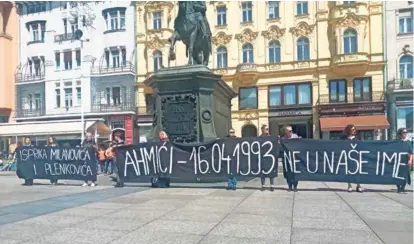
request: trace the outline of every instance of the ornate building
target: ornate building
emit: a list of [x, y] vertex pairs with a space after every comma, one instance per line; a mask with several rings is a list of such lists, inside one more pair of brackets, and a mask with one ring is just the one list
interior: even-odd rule
[[[296, 133], [305, 138], [334, 138], [348, 123], [352, 123], [362, 130], [361, 136], [368, 139], [373, 137], [375, 129], [384, 129], [389, 126], [384, 114], [385, 110], [383, 72], [384, 68], [382, 38], [382, 2], [328, 1], [309, 2], [305, 1], [290, 2], [274, 1], [209, 1], [207, 15], [213, 35], [213, 52], [208, 67], [222, 76], [238, 95], [232, 102], [232, 124], [238, 136], [257, 136], [263, 124], [269, 125], [272, 135], [279, 135], [280, 127], [286, 124], [292, 125]], [[178, 42], [176, 46], [177, 60], [169, 62], [168, 57], [168, 39], [173, 33], [174, 20], [177, 14], [176, 2], [136, 2], [137, 21], [137, 51], [138, 68], [137, 72], [138, 102], [138, 123], [141, 127], [150, 129], [153, 104], [152, 91], [142, 83], [159, 68], [186, 64], [184, 45]]]

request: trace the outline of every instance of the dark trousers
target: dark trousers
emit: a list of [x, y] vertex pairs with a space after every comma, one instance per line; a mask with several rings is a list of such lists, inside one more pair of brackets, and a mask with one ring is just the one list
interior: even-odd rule
[[266, 177], [268, 177], [270, 181], [270, 185], [274, 185], [274, 178], [276, 177], [270, 177], [263, 175], [261, 177], [261, 184], [262, 186], [265, 185], [265, 181]]
[[297, 188], [298, 184], [298, 182], [295, 178], [295, 174], [291, 172], [287, 172], [286, 175], [286, 180], [289, 188]]
[[113, 169], [115, 176], [116, 174], [116, 178], [117, 184], [123, 185], [124, 183], [123, 179], [119, 176], [120, 173], [116, 164], [113, 164], [114, 168], [114, 171]]
[[25, 179], [25, 181], [24, 185], [33, 185], [33, 179]]
[[397, 186], [398, 191], [405, 191], [405, 188], [407, 184], [411, 184], [411, 177], [410, 173], [411, 171], [409, 170], [407, 175], [406, 182], [404, 184], [398, 185]]

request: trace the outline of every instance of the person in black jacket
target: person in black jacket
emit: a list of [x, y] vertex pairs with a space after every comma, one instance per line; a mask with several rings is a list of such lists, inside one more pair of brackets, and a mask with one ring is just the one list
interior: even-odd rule
[[[30, 137], [25, 137], [24, 140], [23, 147], [33, 147], [33, 145], [32, 145]], [[28, 186], [32, 186], [33, 184], [33, 179], [26, 179], [25, 178], [24, 183], [23, 185]]]
[[408, 160], [407, 164], [409, 169], [408, 172], [405, 183], [400, 185], [397, 185], [397, 192], [401, 194], [406, 194], [405, 188], [407, 184], [411, 184], [410, 168], [412, 167], [413, 153], [413, 151], [412, 142], [408, 140], [407, 133], [408, 133], [406, 128], [399, 128], [397, 132], [397, 139], [401, 144], [401, 148], [405, 149], [408, 154]]
[[[356, 135], [357, 135], [357, 131], [354, 125], [350, 124], [345, 127], [344, 132], [342, 138], [344, 140], [349, 140], [353, 141], [357, 140]], [[356, 191], [361, 193], [363, 192], [363, 188], [361, 187], [359, 183], [358, 182], [356, 189]], [[351, 183], [348, 182], [348, 192], [352, 192], [353, 190]]]
[[[124, 182], [123, 177], [120, 177], [119, 174], [119, 170], [117, 162], [116, 156], [115, 154], [114, 161], [114, 172], [116, 176], [116, 180], [117, 182], [115, 186], [115, 187], [120, 188], [124, 187]], [[119, 147], [125, 145], [125, 143], [121, 136], [121, 133], [115, 133], [114, 136], [113, 150], [116, 150], [116, 147]]]

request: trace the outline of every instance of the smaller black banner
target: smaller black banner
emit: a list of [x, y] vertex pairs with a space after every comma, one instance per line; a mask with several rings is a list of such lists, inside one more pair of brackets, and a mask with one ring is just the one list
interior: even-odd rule
[[16, 149], [17, 171], [18, 178], [29, 179], [57, 179], [80, 180], [85, 180], [96, 181], [97, 176], [97, 164], [95, 152], [93, 148], [85, 148], [67, 147], [63, 148], [57, 147], [45, 147], [21, 146]]
[[257, 138], [250, 138], [222, 139], [205, 143], [197, 144], [182, 144], [166, 142], [146, 143], [121, 147], [116, 149], [116, 159], [120, 177], [122, 177], [127, 181], [137, 181], [139, 177], [143, 182], [154, 176], [160, 176], [171, 177], [175, 181], [194, 182], [200, 178], [214, 177], [221, 181], [229, 175], [237, 175], [242, 177], [267, 175], [268, 176], [277, 176], [279, 150], [280, 146], [277, 142], [277, 138], [273, 137], [261, 137]]
[[311, 181], [324, 181], [343, 182], [373, 184], [404, 184], [408, 176], [409, 170], [407, 165], [408, 161], [408, 157], [412, 150], [408, 144], [398, 141], [368, 141], [332, 140], [320, 140], [292, 139], [281, 141], [283, 151], [282, 155], [284, 171], [288, 174], [294, 173], [296, 180]]

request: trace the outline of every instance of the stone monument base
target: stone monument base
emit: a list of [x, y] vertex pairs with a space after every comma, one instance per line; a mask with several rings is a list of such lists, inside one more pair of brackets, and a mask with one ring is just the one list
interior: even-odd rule
[[225, 137], [231, 127], [231, 99], [235, 97], [236, 93], [222, 80], [221, 76], [214, 73], [204, 65], [194, 65], [190, 66], [181, 66], [161, 69], [154, 73], [154, 75], [144, 82], [148, 86], [152, 87], [156, 101], [156, 112], [154, 116], [154, 125], [153, 134], [154, 138], [158, 138], [158, 133], [162, 130], [166, 131], [171, 141], [182, 143], [190, 143], [210, 141], [219, 138]]

